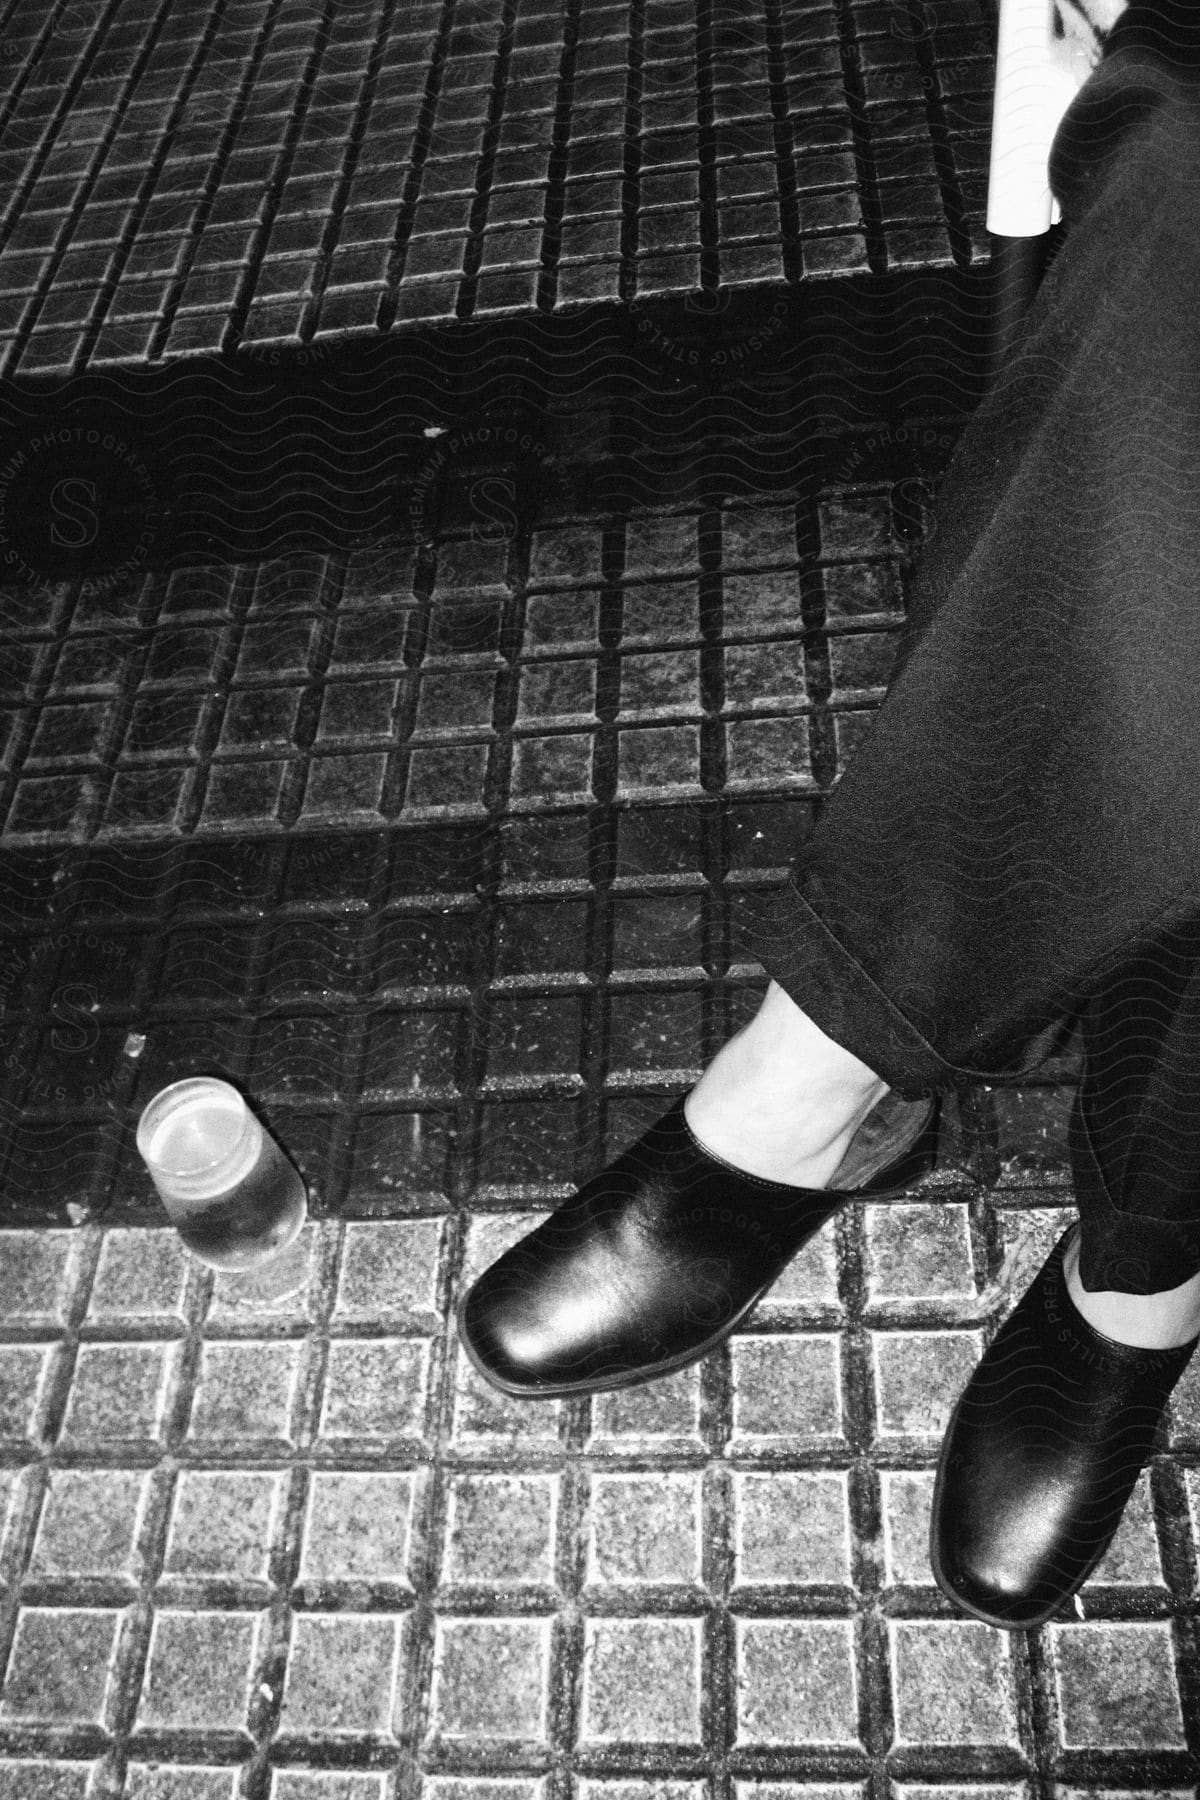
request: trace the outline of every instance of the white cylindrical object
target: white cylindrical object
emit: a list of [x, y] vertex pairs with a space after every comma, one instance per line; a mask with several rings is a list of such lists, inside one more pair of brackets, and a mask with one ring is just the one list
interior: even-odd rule
[[1059, 123], [1077, 88], [1077, 80], [1052, 51], [1052, 0], [1001, 0], [1000, 10], [986, 224], [989, 231], [1002, 236], [1025, 237], [1043, 234], [1060, 215], [1050, 189], [1048, 174], [1049, 151]]
[[307, 1197], [301, 1176], [247, 1105], [239, 1090], [214, 1077], [194, 1077], [171, 1084], [147, 1103], [137, 1126], [136, 1145], [170, 1218], [188, 1248], [203, 1261], [219, 1269], [243, 1270], [259, 1266], [286, 1248], [295, 1238], [306, 1217]]

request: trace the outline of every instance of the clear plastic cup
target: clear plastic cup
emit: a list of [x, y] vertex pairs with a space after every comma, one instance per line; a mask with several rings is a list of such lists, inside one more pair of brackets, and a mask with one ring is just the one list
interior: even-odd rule
[[219, 1270], [245, 1271], [269, 1261], [294, 1241], [306, 1218], [307, 1196], [301, 1176], [234, 1087], [215, 1077], [197, 1077], [175, 1082], [158, 1093], [146, 1106], [137, 1126], [136, 1144], [167, 1212], [187, 1248], [202, 1261]]

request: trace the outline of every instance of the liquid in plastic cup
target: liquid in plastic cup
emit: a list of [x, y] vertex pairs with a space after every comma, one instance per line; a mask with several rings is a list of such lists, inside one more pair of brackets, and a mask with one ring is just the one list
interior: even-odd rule
[[173, 1083], [153, 1097], [143, 1111], [137, 1128], [136, 1145], [170, 1218], [188, 1249], [203, 1262], [219, 1270], [244, 1271], [261, 1266], [291, 1245], [305, 1221], [308, 1200], [302, 1177], [247, 1105], [237, 1088], [214, 1077], [195, 1077]]

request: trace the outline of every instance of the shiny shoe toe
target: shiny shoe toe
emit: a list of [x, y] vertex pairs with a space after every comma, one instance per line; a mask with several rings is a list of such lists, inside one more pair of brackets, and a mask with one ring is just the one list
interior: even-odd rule
[[526, 1398], [552, 1398], [624, 1387], [665, 1374], [698, 1360], [733, 1330], [801, 1248], [849, 1195], [876, 1195], [905, 1186], [931, 1166], [933, 1104], [887, 1096], [863, 1123], [828, 1189], [808, 1190], [753, 1177], [710, 1155], [690, 1132], [680, 1099], [631, 1148], [582, 1188], [487, 1270], [466, 1295], [459, 1309], [458, 1328], [465, 1349], [478, 1372], [501, 1391]]
[[933, 1502], [930, 1554], [934, 1576], [945, 1595], [960, 1609], [1001, 1629], [1027, 1629], [1045, 1622], [1079, 1589], [1107, 1551], [1141, 1470], [1149, 1460], [1167, 1398], [1194, 1351], [1196, 1342], [1163, 1351], [1121, 1345], [1094, 1330], [1075, 1307], [1067, 1288], [1062, 1259], [1075, 1225], [1063, 1237], [983, 1357], [955, 1409], [942, 1449]]

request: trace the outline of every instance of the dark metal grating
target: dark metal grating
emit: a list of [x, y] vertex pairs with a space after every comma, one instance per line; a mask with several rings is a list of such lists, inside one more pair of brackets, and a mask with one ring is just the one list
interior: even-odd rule
[[990, 33], [981, 0], [854, 5], [838, 0], [755, 7], [701, 0], [637, 0], [599, 7], [545, 0], [307, 0], [300, 7], [272, 0], [11, 0], [0, 23], [0, 176], [6, 198], [0, 233], [0, 372], [29, 377], [261, 346], [300, 346], [427, 321], [566, 311], [587, 301], [627, 302], [977, 262], [987, 254], [982, 222], [992, 70]]
[[[0, 0], [0, 347], [6, 432], [0, 479], [0, 1800], [1184, 1800], [1200, 1756], [1200, 1374], [1181, 1383], [1165, 1439], [1078, 1611], [1015, 1639], [952, 1613], [931, 1582], [925, 1544], [939, 1437], [972, 1363], [1068, 1217], [1071, 1046], [1025, 1086], [976, 1087], [945, 1107], [937, 1172], [899, 1203], [845, 1206], [721, 1350], [677, 1377], [589, 1402], [521, 1406], [483, 1387], [457, 1348], [452, 1308], [476, 1272], [687, 1086], [763, 985], [740, 934], [746, 906], [779, 882], [881, 700], [936, 484], [978, 390], [992, 7], [976, 0], [406, 4], [406, 0]], [[238, 1281], [186, 1261], [133, 1153], [133, 1121], [153, 1087], [205, 1067], [243, 1085], [306, 1174], [313, 1219], [280, 1264]]]

